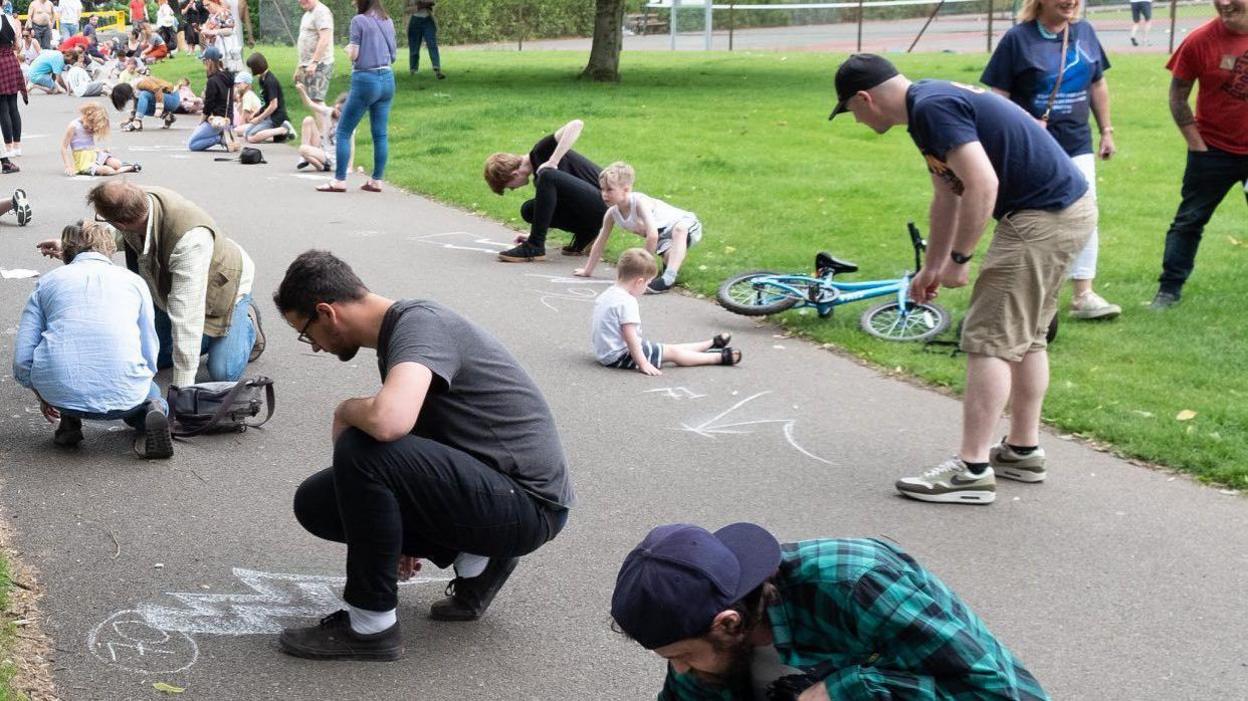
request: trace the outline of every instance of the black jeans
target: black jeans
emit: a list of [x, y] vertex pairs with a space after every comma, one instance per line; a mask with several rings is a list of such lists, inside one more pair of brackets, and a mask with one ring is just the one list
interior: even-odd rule
[[18, 94], [0, 95], [0, 131], [6, 144], [20, 142], [22, 126], [21, 118], [17, 102]]
[[1182, 200], [1166, 237], [1162, 274], [1159, 279], [1161, 291], [1178, 294], [1191, 273], [1204, 228], [1230, 188], [1243, 184], [1248, 177], [1248, 155], [1236, 155], [1209, 146], [1208, 152], [1189, 152], [1182, 185]]
[[409, 71], [417, 71], [419, 63], [419, 56], [422, 40], [426, 43], [432, 66], [435, 71], [440, 70], [440, 61], [439, 48], [437, 42], [437, 24], [433, 17], [423, 17], [411, 16], [407, 30], [407, 35], [409, 46]]
[[577, 177], [555, 169], [545, 169], [535, 176], [535, 198], [525, 202], [521, 208], [522, 218], [531, 225], [528, 243], [544, 249], [548, 230], [552, 227], [573, 233], [572, 247], [579, 250], [592, 243], [600, 230], [608, 207], [603, 202], [600, 189]]
[[401, 554], [428, 559], [440, 567], [448, 567], [461, 551], [491, 557], [517, 557], [528, 554], [556, 536], [566, 520], [566, 511], [547, 507], [522, 490], [514, 481], [462, 451], [412, 434], [391, 443], [380, 443], [359, 429], [347, 429], [335, 443], [333, 467], [314, 474], [301, 484], [294, 497], [294, 514], [303, 527], [318, 537], [347, 544], [347, 581], [343, 597], [347, 603], [366, 610], [387, 611], [397, 606], [397, 565]]

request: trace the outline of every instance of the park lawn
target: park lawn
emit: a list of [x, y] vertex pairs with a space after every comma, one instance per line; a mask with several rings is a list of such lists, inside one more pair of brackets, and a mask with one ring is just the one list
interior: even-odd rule
[[[815, 252], [823, 248], [861, 265], [860, 279], [897, 276], [912, 264], [905, 222], [915, 220], [924, 231], [931, 185], [922, 160], [903, 128], [880, 137], [846, 116], [829, 124], [833, 72], [841, 56], [812, 53], [624, 53], [621, 84], [592, 84], [575, 78], [586, 57], [578, 52], [473, 52], [444, 50], [445, 82], [401, 70], [391, 121], [389, 181], [421, 194], [516, 226], [525, 191], [497, 197], [481, 181], [482, 160], [494, 150], [524, 151], [541, 136], [576, 116], [587, 123], [577, 148], [602, 164], [624, 158], [638, 169], [637, 188], [700, 214], [706, 233], [681, 274], [683, 285], [708, 297], [729, 276], [746, 270], [809, 271]], [[1053, 378], [1043, 418], [1059, 430], [1109, 444], [1122, 454], [1178, 468], [1214, 483], [1248, 489], [1248, 325], [1238, 312], [1248, 260], [1243, 192], [1232, 192], [1205, 232], [1197, 270], [1180, 308], [1159, 315], [1144, 308], [1155, 291], [1165, 233], [1178, 202], [1185, 151], [1168, 114], [1165, 56], [1120, 55], [1109, 73], [1119, 154], [1099, 169], [1101, 263], [1097, 291], [1125, 308], [1121, 319], [1106, 323], [1075, 323], [1064, 317], [1070, 290], [1063, 292], [1063, 324], [1052, 354]], [[776, 319], [788, 330], [839, 347], [888, 371], [901, 372], [961, 392], [965, 359], [870, 338], [858, 329], [858, 316], [867, 305], [850, 305], [826, 321], [795, 310]], [[939, 77], [976, 84], [986, 55], [895, 55], [899, 67], [914, 78]], [[202, 72], [193, 60], [184, 57], [157, 68], [166, 78], [189, 74], [202, 86]], [[293, 49], [265, 47], [271, 63], [287, 85], [293, 66]], [[939, 300], [961, 317], [970, 295], [966, 290], [944, 291]], [[358, 161], [368, 163], [372, 144], [361, 124]], [[277, 156], [269, 145], [270, 168], [293, 167], [295, 156]], [[332, 93], [347, 86], [346, 62], [340, 58]], [[641, 240], [616, 233], [610, 255]], [[572, 269], [577, 262], [555, 258], [554, 267]]]
[[11, 588], [9, 562], [0, 554], [0, 612], [3, 612], [3, 617], [0, 621], [0, 701], [17, 701], [28, 697], [24, 694], [11, 688], [12, 679], [16, 671], [16, 666], [11, 656], [15, 634], [15, 628], [9, 608], [9, 599], [8, 595]]

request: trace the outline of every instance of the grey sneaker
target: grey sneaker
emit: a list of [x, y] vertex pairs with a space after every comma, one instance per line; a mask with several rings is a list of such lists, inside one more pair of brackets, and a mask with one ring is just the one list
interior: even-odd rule
[[902, 478], [896, 482], [896, 488], [903, 496], [924, 501], [944, 503], [989, 504], [995, 500], [995, 477], [991, 467], [978, 476], [971, 475], [963, 461], [955, 456], [917, 477]]
[[999, 476], [1013, 480], [1031, 483], [1043, 482], [1047, 476], [1045, 465], [1046, 459], [1044, 449], [1038, 447], [1035, 451], [1027, 455], [1021, 455], [1017, 453], [1003, 439], [1000, 443], [990, 449], [990, 465]]
[[25, 226], [32, 220], [33, 216], [32, 210], [29, 199], [24, 189], [19, 188], [14, 191], [12, 199], [13, 208], [19, 226]]
[[1076, 319], [1089, 320], [1112, 319], [1121, 314], [1121, 306], [1110, 303], [1094, 292], [1090, 290], [1078, 296], [1072, 301], [1071, 316]]
[[281, 127], [286, 130], [288, 138], [293, 140], [298, 138], [298, 134], [292, 123], [288, 119], [282, 123]]
[[1178, 304], [1180, 300], [1180, 294], [1169, 292], [1163, 290], [1159, 290], [1156, 294], [1153, 300], [1149, 306], [1151, 310], [1163, 310], [1168, 309]]

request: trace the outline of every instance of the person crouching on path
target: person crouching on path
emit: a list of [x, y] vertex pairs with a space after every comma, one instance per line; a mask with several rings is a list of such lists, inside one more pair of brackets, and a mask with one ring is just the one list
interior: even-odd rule
[[546, 238], [551, 227], [573, 234], [572, 242], [561, 249], [564, 255], [581, 256], [599, 231], [607, 207], [602, 201], [598, 178], [600, 167], [572, 148], [584, 127], [582, 120], [571, 120], [553, 134], [544, 137], [535, 144], [528, 154], [494, 153], [485, 161], [484, 178], [492, 191], [501, 196], [507, 190], [525, 187], [532, 179], [536, 195], [521, 206], [521, 217], [531, 225], [529, 236], [516, 238], [517, 246], [498, 255], [502, 262], [530, 262], [544, 259]]
[[144, 75], [132, 84], [123, 82], [114, 86], [110, 94], [110, 101], [118, 111], [124, 110], [129, 103], [134, 102], [129, 116], [122, 126], [122, 131], [143, 131], [143, 116], [153, 116], [163, 121], [163, 128], [168, 128], [176, 121], [175, 112], [180, 104], [180, 97], [176, 86], [164, 80]]
[[674, 524], [655, 527], [625, 559], [616, 580], [610, 608], [616, 629], [668, 661], [667, 677], [658, 698], [664, 701], [778, 699], [820, 701], [859, 699], [1008, 699], [1012, 701], [1045, 701], [1050, 698], [1036, 679], [955, 592], [896, 545], [875, 539], [814, 539], [782, 544], [760, 525], [736, 522], [712, 533], [695, 525]]
[[40, 277], [28, 301], [18, 329], [13, 371], [16, 381], [34, 392], [46, 420], [59, 423], [54, 435], [55, 445], [73, 448], [83, 441], [82, 420], [124, 421], [138, 432], [136, 448], [144, 458], [171, 458], [173, 451], [166, 405], [154, 380], [159, 344], [154, 325], [154, 306], [146, 285], [139, 276], [109, 262], [115, 248], [113, 233], [105, 226], [93, 222], [65, 227], [59, 244], [65, 266]]
[[[968, 284], [971, 261], [990, 215], [998, 220], [972, 293], [961, 336], [961, 349], [968, 354], [961, 443], [958, 454], [914, 477], [900, 478], [895, 486], [902, 495], [923, 501], [983, 505], [995, 501], [996, 475], [1027, 483], [1040, 483], [1047, 478], [1045, 454], [1039, 443], [1041, 409], [1050, 378], [1045, 334], [1057, 311], [1057, 297], [1068, 267], [1088, 241], [1097, 225], [1096, 202], [1077, 166], [1038, 122], [1016, 104], [983, 89], [938, 80], [910, 81], [884, 58], [870, 54], [855, 54], [841, 64], [834, 79], [838, 101], [830, 118], [846, 111], [879, 134], [904, 124], [927, 164], [933, 184], [929, 243], [924, 267], [911, 281], [910, 296], [921, 303], [933, 299], [941, 286], [955, 288]], [[1007, 402], [1011, 403], [1009, 434], [994, 446], [992, 438]]]
[[632, 190], [635, 179], [634, 169], [626, 163], [616, 162], [603, 169], [599, 176], [603, 200], [609, 207], [603, 219], [601, 231], [593, 243], [587, 264], [573, 273], [578, 276], [589, 277], [604, 251], [615, 224], [644, 238], [646, 250], [663, 258], [666, 263], [663, 275], [650, 281], [645, 292], [653, 294], [666, 292], [674, 285], [688, 248], [700, 241], [702, 228], [696, 215], [672, 206], [663, 201]]
[[607, 367], [637, 370], [649, 376], [662, 375], [660, 369], [664, 361], [676, 366], [733, 365], [740, 363], [741, 352], [728, 346], [732, 335], [721, 333], [711, 340], [681, 344], [662, 344], [643, 340], [638, 300], [657, 273], [657, 264], [653, 255], [641, 247], [623, 251], [617, 263], [617, 282], [596, 297], [591, 324], [591, 342], [599, 363]]
[[423, 300], [392, 300], [370, 292], [347, 264], [327, 251], [305, 251], [289, 266], [273, 300], [301, 342], [350, 362], [361, 348], [375, 348], [382, 386], [373, 397], [343, 400], [332, 414], [333, 465], [302, 482], [294, 497], [295, 518], [313, 535], [347, 545], [345, 609], [325, 617], [318, 626], [286, 629], [279, 638], [280, 649], [290, 655], [318, 659], [397, 659], [404, 650], [396, 616], [397, 584], [420, 568], [419, 557], [456, 570], [446, 598], [432, 605], [430, 617], [447, 621], [475, 620], [485, 612], [522, 557], [554, 538], [564, 526], [574, 497], [558, 429], [544, 396], [516, 358], [490, 333], [441, 304]]
[[288, 119], [285, 99], [280, 82], [270, 70], [266, 59], [263, 54], [256, 52], [248, 57], [246, 63], [253, 76], [253, 80], [259, 83], [262, 99], [264, 106], [260, 112], [250, 117], [245, 136], [249, 143], [261, 143], [267, 141], [282, 142], [295, 136], [295, 131]]
[[109, 133], [109, 125], [108, 116], [103, 106], [95, 102], [89, 102], [79, 106], [80, 116], [69, 124], [64, 136], [61, 149], [66, 175], [71, 176], [76, 175], [107, 176], [130, 172], [137, 172], [142, 169], [138, 164], [122, 162], [105, 149], [99, 148], [97, 140], [106, 139]]
[[232, 138], [232, 127], [234, 98], [234, 75], [223, 66], [223, 55], [219, 49], [210, 46], [204, 50], [202, 56], [207, 78], [203, 96], [202, 119], [188, 139], [188, 148], [192, 151], [204, 151], [220, 144], [229, 151], [237, 151], [240, 147], [238, 142]]

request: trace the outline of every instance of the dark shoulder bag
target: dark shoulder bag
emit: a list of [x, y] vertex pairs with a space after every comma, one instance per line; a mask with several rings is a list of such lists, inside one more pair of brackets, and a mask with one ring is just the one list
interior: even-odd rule
[[[216, 382], [200, 383], [184, 387], [170, 386], [168, 398], [172, 434], [177, 437], [190, 437], [206, 433], [239, 432], [263, 425], [272, 417], [275, 407], [273, 381], [267, 377], [258, 376], [234, 382]], [[265, 416], [257, 422], [249, 421], [263, 412]]]

